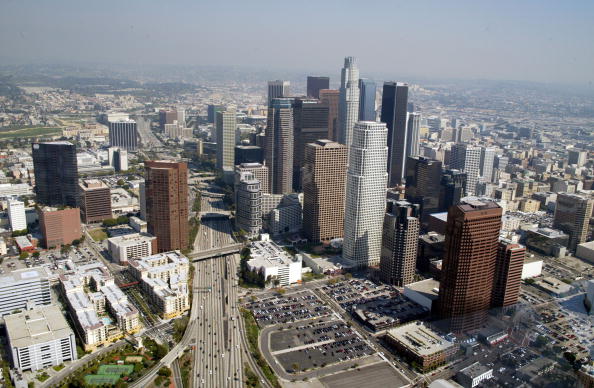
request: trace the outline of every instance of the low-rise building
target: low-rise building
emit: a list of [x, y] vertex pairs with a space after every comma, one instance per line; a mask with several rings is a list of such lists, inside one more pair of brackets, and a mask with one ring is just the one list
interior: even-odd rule
[[72, 361], [77, 359], [75, 336], [58, 306], [45, 306], [15, 314], [9, 315], [4, 318], [13, 367], [19, 371], [28, 370], [34, 371], [61, 364], [66, 361]]
[[420, 370], [425, 372], [445, 364], [450, 357], [456, 352], [456, 348], [453, 343], [442, 337], [438, 332], [431, 328], [425, 323], [420, 321], [416, 321], [388, 330], [385, 338], [386, 342], [400, 354], [406, 358]]
[[[247, 262], [248, 268], [252, 271], [262, 271], [267, 284], [271, 286], [275, 285], [286, 286], [301, 282], [301, 276], [302, 260], [300, 254], [294, 257], [273, 242], [269, 240], [267, 235], [263, 234], [262, 241], [255, 241], [250, 245], [251, 259]], [[268, 282], [269, 278], [272, 281]]]
[[569, 235], [558, 230], [549, 228], [540, 228], [536, 230], [527, 230], [526, 235], [525, 244], [528, 249], [539, 253], [548, 256], [562, 257], [565, 256], [569, 239]]
[[545, 277], [534, 282], [534, 285], [546, 292], [556, 297], [563, 297], [567, 296], [571, 294], [573, 289], [571, 285], [564, 282], [558, 279], [551, 277]]
[[148, 223], [145, 221], [137, 217], [133, 217], [135, 216], [129, 218], [129, 223], [131, 227], [139, 233], [148, 233]]
[[535, 259], [525, 258], [525, 260], [522, 269], [521, 280], [540, 276], [542, 274], [543, 260], [539, 259]]
[[483, 365], [478, 362], [476, 362], [465, 368], [464, 368], [457, 372], [456, 377], [457, 381], [465, 388], [473, 388], [479, 385], [483, 381], [489, 379], [493, 377], [493, 369]]
[[404, 296], [405, 296], [420, 305], [427, 308], [430, 312], [432, 309], [434, 304], [438, 298], [439, 292], [439, 281], [431, 279], [424, 280], [409, 284], [404, 286]]
[[35, 251], [35, 247], [32, 243], [27, 236], [18, 236], [16, 237], [15, 238], [15, 243], [16, 243], [19, 250], [19, 252], [33, 252]]
[[149, 301], [155, 305], [160, 311], [162, 318], [167, 319], [174, 318], [181, 315], [190, 309], [188, 277], [189, 271], [189, 259], [177, 251], [170, 251], [142, 258], [134, 259], [130, 259], [129, 264], [130, 270], [133, 276], [140, 281], [144, 292], [148, 295]]
[[37, 267], [17, 270], [0, 276], [0, 317], [17, 311], [26, 309], [27, 305], [33, 303], [37, 306], [51, 304], [51, 299], [49, 274], [44, 267]]
[[576, 253], [576, 257], [594, 264], [594, 241], [592, 241], [583, 243], [577, 245]]
[[45, 245], [48, 248], [57, 247], [63, 245], [70, 244], [75, 240], [80, 238], [82, 234], [81, 232], [80, 211], [78, 208], [70, 208], [60, 209], [53, 207], [44, 207], [39, 210], [39, 219], [41, 230], [43, 234]]
[[156, 237], [144, 234], [137, 233], [108, 238], [108, 249], [111, 257], [121, 265], [126, 265], [130, 260], [148, 256], [151, 256], [155, 249], [153, 249], [156, 242]]
[[104, 183], [96, 179], [88, 179], [79, 184], [79, 202], [81, 215], [83, 222], [88, 223], [100, 222], [106, 219], [112, 218], [111, 199], [110, 188]]

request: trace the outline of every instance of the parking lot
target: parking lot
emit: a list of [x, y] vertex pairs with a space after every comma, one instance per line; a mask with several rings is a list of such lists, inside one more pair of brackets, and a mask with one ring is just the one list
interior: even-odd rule
[[395, 287], [387, 285], [378, 285], [368, 280], [351, 279], [351, 280], [323, 286], [321, 290], [340, 305], [341, 307], [374, 331], [382, 330], [420, 318], [428, 314], [429, 310], [403, 296]]
[[282, 323], [293, 322], [324, 317], [331, 314], [331, 310], [326, 306], [322, 302], [319, 298], [309, 291], [302, 291], [294, 294], [269, 297], [248, 303], [246, 307], [252, 311], [257, 322], [260, 327]]

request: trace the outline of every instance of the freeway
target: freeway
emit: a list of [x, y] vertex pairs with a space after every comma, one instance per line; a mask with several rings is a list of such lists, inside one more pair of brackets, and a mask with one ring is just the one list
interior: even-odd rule
[[239, 312], [237, 302], [237, 294], [236, 255], [231, 255], [197, 262], [195, 275], [202, 290], [196, 292], [194, 297], [200, 305], [198, 312], [198, 324], [194, 326], [195, 350], [194, 354], [193, 387], [230, 387], [241, 387], [243, 383], [243, 374], [240, 339]]
[[149, 148], [155, 147], [159, 147], [163, 146], [162, 142], [157, 138], [151, 130], [151, 123], [150, 119], [139, 116], [136, 116], [137, 128], [138, 133], [143, 147]]
[[193, 261], [197, 261], [236, 253], [239, 253], [243, 245], [240, 243], [234, 243], [236, 244], [231, 244], [223, 247], [219, 247], [194, 253], [188, 255], [188, 258], [192, 259]]
[[173, 383], [175, 388], [184, 388], [182, 379], [181, 372], [178, 359], [176, 359], [172, 364], [171, 368], [172, 370]]

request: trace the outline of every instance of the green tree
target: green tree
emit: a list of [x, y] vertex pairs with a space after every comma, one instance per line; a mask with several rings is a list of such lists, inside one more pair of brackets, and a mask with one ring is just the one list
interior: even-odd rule
[[123, 186], [125, 183], [126, 182], [122, 179], [120, 179], [117, 181], [117, 185], [119, 186]]
[[40, 256], [40, 252], [35, 252], [31, 255], [35, 258], [41, 257]]
[[168, 377], [172, 374], [170, 369], [166, 367], [163, 367], [159, 369], [158, 374], [160, 376]]
[[29, 255], [27, 252], [23, 251], [22, 251], [19, 256], [20, 259], [26, 259], [30, 256]]

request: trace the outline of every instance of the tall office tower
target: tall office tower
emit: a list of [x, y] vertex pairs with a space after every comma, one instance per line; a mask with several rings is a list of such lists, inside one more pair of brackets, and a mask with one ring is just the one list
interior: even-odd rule
[[338, 116], [340, 93], [338, 90], [328, 89], [324, 89], [320, 91], [320, 100], [322, 104], [328, 108], [328, 139], [335, 141], [337, 141], [338, 123]]
[[268, 106], [270, 107], [273, 99], [278, 98], [288, 97], [290, 93], [290, 81], [274, 80], [276, 81], [268, 81]]
[[385, 169], [388, 150], [386, 145], [387, 139], [387, 129], [385, 123], [371, 122], [359, 122], [354, 126], [352, 142], [349, 150], [344, 225], [343, 257], [359, 267], [363, 267], [379, 264], [382, 234], [382, 226], [385, 210], [386, 188], [388, 175]]
[[346, 57], [344, 61], [344, 66], [341, 73], [341, 81], [339, 101], [338, 122], [338, 128], [337, 141], [349, 147], [351, 143], [353, 134], [353, 128], [357, 120], [359, 112], [359, 88], [358, 84], [359, 76], [359, 70], [356, 66], [356, 59], [353, 57]]
[[421, 114], [417, 112], [408, 113], [407, 125], [406, 148], [406, 157], [415, 156], [419, 155], [420, 126]]
[[134, 120], [122, 120], [120, 121], [110, 121], [108, 126], [109, 128], [109, 143], [111, 147], [119, 147], [131, 151], [135, 151], [138, 146], [138, 136], [137, 125]]
[[222, 170], [225, 168], [232, 169], [234, 168], [235, 134], [237, 125], [236, 122], [236, 112], [232, 108], [231, 110], [221, 111], [217, 112], [215, 121], [217, 145], [216, 165], [217, 169]]
[[359, 101], [359, 121], [376, 121], [376, 112], [375, 108], [376, 100], [376, 84], [374, 81], [367, 79], [359, 79], [359, 88], [360, 92]]
[[575, 251], [577, 245], [586, 242], [588, 234], [589, 221], [593, 211], [594, 199], [587, 196], [567, 193], [559, 193], [557, 196], [554, 218], [553, 227], [561, 230], [569, 234], [568, 250]]
[[80, 196], [79, 201], [82, 220], [86, 223], [100, 222], [106, 219], [112, 218], [111, 197], [110, 188], [103, 182], [97, 179], [88, 179], [79, 184]]
[[320, 90], [325, 89], [329, 89], [329, 77], [319, 76], [307, 76], [307, 96], [313, 98], [320, 99]]
[[438, 314], [452, 331], [459, 332], [479, 328], [485, 321], [490, 307], [497, 256], [497, 250], [501, 223], [502, 209], [494, 202], [469, 201], [459, 205], [451, 207], [448, 213], [444, 259], [442, 265], [438, 305]]
[[440, 211], [448, 211], [451, 206], [458, 205], [461, 199], [466, 196], [466, 191], [465, 191], [467, 175], [459, 170], [447, 170], [442, 173], [442, 178], [440, 182], [439, 203], [439, 207]]
[[164, 130], [166, 124], [173, 124], [173, 123], [176, 119], [177, 121], [178, 115], [176, 110], [160, 110], [159, 113], [159, 124], [161, 129]]
[[386, 124], [388, 131], [387, 146], [388, 144], [388, 159], [387, 163], [389, 175], [388, 186], [393, 187], [403, 183], [405, 169], [407, 138], [407, 115], [408, 85], [404, 83], [388, 82], [384, 82], [383, 89], [382, 104], [380, 121]]
[[318, 100], [310, 98], [296, 98], [293, 107], [294, 134], [293, 163], [293, 188], [295, 192], [301, 191], [301, 169], [303, 166], [305, 149], [307, 144], [320, 139], [327, 139], [328, 135], [328, 107], [325, 106]]
[[8, 216], [10, 222], [10, 226], [13, 231], [19, 231], [27, 229], [27, 224], [26, 219], [24, 202], [20, 201], [16, 199], [10, 199], [7, 204], [7, 208]]
[[178, 162], [162, 160], [158, 161], [145, 161], [145, 170], [146, 220], [148, 224], [148, 232], [157, 237], [157, 252], [165, 252], [173, 250], [181, 250], [188, 247], [188, 197], [187, 166], [186, 162]]
[[269, 186], [271, 193], [276, 194], [292, 193], [293, 159], [293, 144], [294, 136], [292, 98], [274, 98], [268, 110], [265, 151], [265, 161], [269, 171]]
[[235, 221], [236, 229], [242, 230], [246, 233], [246, 237], [251, 238], [258, 237], [262, 229], [262, 194], [260, 182], [251, 172], [242, 172], [239, 177], [239, 181], [236, 187], [236, 212]]
[[262, 194], [270, 194], [269, 181], [269, 171], [268, 167], [259, 163], [243, 163], [236, 166], [235, 169], [235, 182], [238, 183], [240, 178], [241, 174], [245, 172], [249, 172], [253, 174], [255, 179], [260, 180], [260, 186]]
[[481, 147], [480, 170], [480, 174], [484, 181], [493, 182], [493, 171], [496, 153], [496, 149], [492, 147]]
[[423, 223], [427, 222], [428, 216], [432, 213], [439, 212], [440, 206], [440, 200], [439, 196], [441, 187], [440, 184], [442, 177], [442, 162], [418, 156], [420, 157], [408, 157], [406, 165], [406, 187], [405, 191], [406, 199], [411, 202], [420, 205], [420, 218]]
[[56, 142], [32, 143], [32, 153], [34, 168], [37, 202], [41, 204], [53, 206], [67, 206], [76, 207], [78, 194], [78, 173], [76, 151], [76, 147], [72, 143], [65, 141], [60, 141]]
[[383, 282], [402, 287], [414, 281], [419, 233], [420, 228], [419, 221], [419, 205], [414, 204], [404, 201], [397, 201], [389, 200], [387, 203], [386, 213], [384, 217], [380, 265], [380, 275]]
[[235, 147], [235, 152], [234, 150], [235, 159], [234, 163], [237, 165], [244, 163], [263, 163], [263, 152], [262, 147], [250, 145], [239, 145]]
[[507, 240], [501, 240], [498, 245], [497, 252], [497, 256], [495, 268], [495, 274], [491, 305], [493, 307], [505, 307], [513, 305], [517, 303], [519, 295], [522, 272], [526, 250], [524, 246], [513, 243]]
[[466, 195], [474, 195], [480, 172], [481, 149], [480, 147], [462, 143], [459, 143], [452, 145], [450, 159], [450, 168], [460, 170], [467, 174], [466, 188]]
[[587, 159], [588, 153], [585, 151], [577, 149], [573, 150], [573, 149], [568, 151], [568, 164], [572, 165], [573, 164], [577, 165], [579, 167], [583, 166], [587, 161]]
[[305, 148], [305, 153], [303, 173], [303, 231], [307, 238], [313, 242], [327, 241], [337, 238], [343, 237], [344, 225], [344, 211], [347, 157], [348, 151], [346, 146], [329, 140], [317, 140], [316, 142], [307, 144]]
[[147, 217], [146, 216], [146, 183], [147, 182], [143, 181], [139, 183], [139, 194], [140, 218], [145, 221], [146, 221]]
[[222, 105], [214, 104], [209, 104], [207, 107], [207, 121], [214, 124], [216, 119], [216, 113], [220, 111], [224, 111], [226, 106]]
[[181, 106], [178, 106], [176, 109], [176, 119], [180, 127], [182, 127], [182, 128], [186, 126], [186, 116], [185, 107]]

